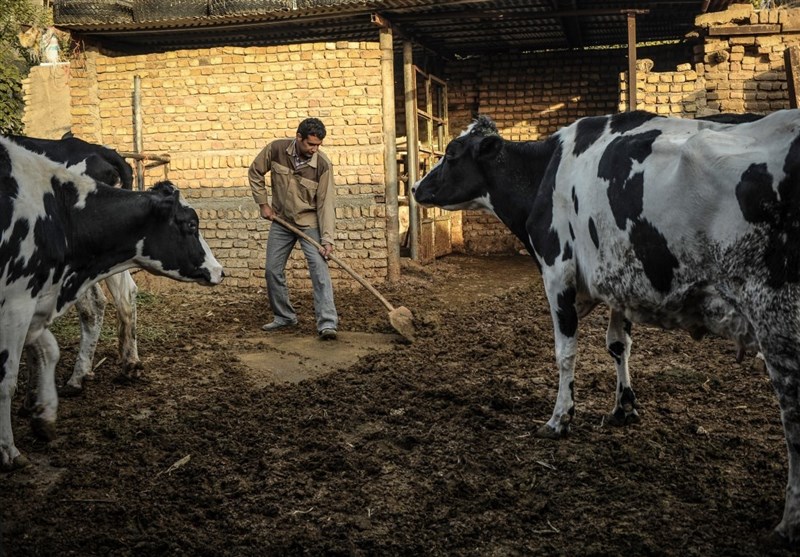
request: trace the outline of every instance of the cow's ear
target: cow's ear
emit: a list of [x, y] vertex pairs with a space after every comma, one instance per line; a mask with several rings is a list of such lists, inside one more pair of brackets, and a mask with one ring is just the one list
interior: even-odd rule
[[153, 189], [152, 187], [152, 191], [157, 194], [154, 198], [154, 202], [157, 213], [165, 219], [171, 219], [175, 213], [180, 202], [180, 194], [177, 188], [173, 188], [173, 192]]
[[476, 158], [483, 161], [495, 159], [498, 156], [502, 148], [503, 140], [500, 136], [493, 135], [482, 138], [475, 148], [476, 152]]
[[178, 191], [177, 187], [171, 182], [166, 180], [158, 182], [151, 187], [150, 190], [156, 193], [158, 193], [164, 196], [174, 196]]

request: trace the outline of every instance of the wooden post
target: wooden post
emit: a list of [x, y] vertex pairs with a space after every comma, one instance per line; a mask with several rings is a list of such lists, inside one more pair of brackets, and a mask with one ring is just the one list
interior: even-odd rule
[[416, 93], [416, 78], [413, 63], [413, 46], [411, 42], [406, 40], [403, 45], [404, 92], [407, 145], [407, 163], [409, 215], [409, 229], [411, 258], [415, 261], [419, 261], [419, 247], [420, 235], [418, 206], [410, 190], [418, 179], [418, 142]]
[[393, 32], [390, 25], [386, 25], [380, 28], [381, 67], [382, 95], [383, 103], [382, 109], [384, 152], [385, 191], [386, 223], [387, 261], [387, 279], [392, 282], [399, 280], [400, 276], [400, 260], [398, 186], [395, 109]]
[[634, 12], [628, 11], [627, 17], [628, 53], [628, 111], [636, 110], [637, 106], [637, 82], [636, 59], [636, 16]]
[[[142, 127], [141, 102], [141, 77], [137, 75], [134, 78], [134, 92], [133, 105], [134, 117], [135, 151], [138, 155], [142, 155], [143, 150]], [[137, 177], [137, 188], [140, 192], [144, 190], [144, 166], [141, 159], [137, 159], [135, 164]]]
[[798, 101], [798, 94], [800, 94], [800, 47], [796, 46], [792, 46], [785, 49], [784, 56], [785, 68], [787, 79], [789, 102], [790, 108], [796, 109], [800, 104]]

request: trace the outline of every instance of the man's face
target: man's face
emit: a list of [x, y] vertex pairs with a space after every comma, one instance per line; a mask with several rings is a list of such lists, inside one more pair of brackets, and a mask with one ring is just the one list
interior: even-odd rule
[[317, 136], [309, 134], [304, 140], [299, 133], [296, 137], [296, 145], [300, 155], [305, 158], [309, 158], [317, 152], [322, 143], [322, 141]]

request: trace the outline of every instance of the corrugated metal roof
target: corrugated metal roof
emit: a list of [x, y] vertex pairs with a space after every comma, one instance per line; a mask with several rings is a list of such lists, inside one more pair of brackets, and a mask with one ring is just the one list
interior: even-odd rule
[[721, 10], [741, 0], [335, 0], [174, 0], [163, 2], [148, 0], [57, 0], [54, 4], [56, 25], [115, 49], [142, 52], [229, 45], [245, 46], [345, 40], [349, 41], [376, 40], [379, 20], [389, 21], [398, 37], [411, 39], [416, 43], [445, 57], [464, 57], [479, 54], [529, 50], [568, 49], [627, 44], [627, 13], [636, 13], [637, 42], [678, 40], [694, 28], [694, 18], [702, 13]]

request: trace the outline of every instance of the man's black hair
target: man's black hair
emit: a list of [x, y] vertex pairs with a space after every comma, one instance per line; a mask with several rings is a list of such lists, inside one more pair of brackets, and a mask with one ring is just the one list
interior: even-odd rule
[[300, 123], [297, 130], [297, 134], [299, 134], [302, 139], [306, 139], [309, 135], [313, 135], [322, 141], [326, 135], [326, 129], [322, 121], [316, 118], [307, 118]]

